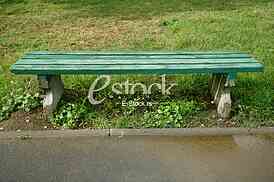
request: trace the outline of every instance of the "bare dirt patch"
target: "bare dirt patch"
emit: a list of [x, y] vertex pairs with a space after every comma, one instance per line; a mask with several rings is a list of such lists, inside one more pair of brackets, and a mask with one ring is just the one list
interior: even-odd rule
[[7, 120], [2, 121], [0, 124], [1, 131], [14, 131], [19, 130], [17, 131], [24, 130], [40, 130], [53, 129], [55, 128], [52, 124], [48, 122], [47, 118], [43, 116], [42, 108], [37, 108], [39, 109], [36, 109], [31, 112], [18, 111], [11, 114], [10, 118]]

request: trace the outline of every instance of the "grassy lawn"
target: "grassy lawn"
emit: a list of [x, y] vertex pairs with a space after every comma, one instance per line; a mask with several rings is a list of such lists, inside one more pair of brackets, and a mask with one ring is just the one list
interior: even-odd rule
[[[67, 51], [78, 50], [168, 50], [201, 51], [241, 51], [249, 53], [265, 65], [265, 73], [250, 73], [240, 74], [232, 93], [233, 101], [233, 117], [226, 121], [218, 121], [214, 112], [215, 108], [211, 105], [208, 97], [207, 84], [208, 75], [168, 76], [167, 80], [179, 83], [170, 96], [163, 96], [156, 91], [150, 97], [139, 94], [129, 96], [125, 95], [119, 97], [107, 89], [97, 97], [107, 97], [104, 103], [98, 106], [92, 106], [86, 99], [89, 87], [95, 77], [89, 76], [68, 76], [64, 77], [66, 92], [51, 122], [71, 128], [80, 127], [94, 127], [98, 128], [115, 127], [131, 128], [152, 127], [210, 127], [217, 126], [228, 127], [233, 126], [240, 127], [253, 127], [274, 126], [274, 1], [270, 0], [0, 0], [0, 89], [0, 120], [8, 119], [11, 113], [16, 111], [33, 112], [40, 104], [35, 77], [18, 77], [9, 73], [9, 66], [26, 52], [37, 50], [63, 50]], [[122, 107], [120, 102], [133, 100], [158, 103], [150, 107]], [[134, 75], [129, 77], [133, 82], [141, 82], [150, 83], [161, 78]], [[114, 76], [113, 81], [124, 81], [128, 76]]]

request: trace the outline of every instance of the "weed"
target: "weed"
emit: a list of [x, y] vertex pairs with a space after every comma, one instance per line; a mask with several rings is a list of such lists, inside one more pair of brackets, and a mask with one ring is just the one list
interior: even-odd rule
[[51, 122], [57, 125], [61, 126], [65, 128], [69, 128], [73, 129], [81, 126], [83, 127], [86, 121], [87, 122], [89, 121], [87, 120], [93, 119], [95, 116], [94, 112], [91, 111], [91, 107], [88, 107], [87, 104], [87, 99], [81, 99], [80, 101], [73, 103], [64, 103], [60, 104], [62, 105], [54, 115], [50, 118]]
[[154, 128], [152, 127], [159, 128], [176, 128], [187, 127], [189, 126], [189, 122], [188, 118], [196, 113], [202, 109], [200, 105], [193, 101], [181, 101], [179, 102], [166, 102], [161, 104], [156, 111], [152, 112], [145, 112], [144, 116], [143, 127], [150, 128]]
[[164, 26], [168, 27], [171, 31], [172, 30], [173, 33], [175, 33], [180, 30], [180, 24], [178, 23], [180, 23], [177, 19], [173, 19], [171, 20], [167, 20], [162, 22], [161, 25]]
[[19, 83], [16, 81], [6, 81], [2, 86], [2, 91], [1, 95], [2, 95], [0, 102], [0, 121], [1, 121], [7, 118], [10, 114], [11, 113], [19, 110], [27, 112], [29, 112], [33, 109], [36, 108], [41, 105], [40, 97], [38, 92], [34, 93], [30, 89], [26, 88], [28, 84], [29, 83], [25, 83], [26, 87], [24, 88], [19, 87]]

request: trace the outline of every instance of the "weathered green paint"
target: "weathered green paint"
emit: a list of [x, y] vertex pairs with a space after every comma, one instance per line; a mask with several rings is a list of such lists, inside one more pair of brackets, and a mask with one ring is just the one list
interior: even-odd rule
[[76, 52], [72, 53], [56, 52], [58, 53], [50, 52], [36, 52], [32, 53], [29, 53], [19, 60], [11, 67], [11, 71], [16, 74], [28, 74], [47, 75], [70, 74], [173, 74], [196, 73], [228, 73], [233, 77], [238, 72], [252, 72], [263, 71], [263, 65], [261, 64], [253, 58], [246, 54], [242, 53], [216, 52], [218, 53], [210, 52], [173, 52], [169, 53], [149, 52], [120, 53], [114, 52]]
[[251, 63], [257, 63], [257, 61], [253, 59], [248, 58], [238, 59], [240, 58], [235, 59], [229, 58], [231, 59], [127, 59], [123, 60], [119, 59], [108, 60], [102, 59], [80, 59], [82, 60], [74, 59], [22, 59], [18, 60], [16, 64], [19, 65], [19, 64], [26, 65], [68, 65], [66, 64], [75, 65], [155, 65], [162, 64], [160, 65], [178, 64], [182, 65], [182, 64], [186, 65], [191, 64], [224, 64]]
[[240, 52], [224, 52], [216, 51], [198, 52], [189, 52], [175, 51], [169, 52], [163, 51], [159, 52], [137, 51], [133, 51], [135, 52], [129, 51], [118, 52], [114, 52], [92, 51], [85, 51], [77, 52], [73, 51], [69, 52], [57, 51], [59, 52], [38, 51], [33, 51], [35, 52], [26, 53], [26, 55], [101, 55], [99, 56], [104, 55], [231, 55], [233, 54], [250, 56], [248, 54]]
[[249, 58], [251, 57], [245, 54], [233, 54], [213, 55], [188, 55], [174, 54], [176, 55], [170, 54], [172, 55], [164, 54], [160, 55], [154, 54], [147, 55], [143, 54], [134, 54], [136, 55], [130, 54], [123, 54], [125, 55], [117, 54], [110, 55], [104, 54], [99, 55], [97, 54], [93, 54], [95, 55], [89, 54], [68, 54], [70, 55], [65, 54], [53, 55], [48, 55], [42, 54], [40, 55], [26, 55], [22, 58], [25, 59], [105, 59], [109, 60], [124, 59], [134, 59], [132, 60], [141, 59], [214, 59], [241, 58]]

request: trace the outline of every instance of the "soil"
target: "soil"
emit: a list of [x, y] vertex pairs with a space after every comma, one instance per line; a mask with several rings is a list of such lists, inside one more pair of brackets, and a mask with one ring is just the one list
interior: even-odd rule
[[[43, 107], [35, 109], [33, 111], [29, 112], [19, 111], [12, 113], [9, 119], [0, 122], [0, 132], [3, 131], [14, 131], [33, 130], [45, 130], [56, 129], [60, 129], [63, 127], [54, 126], [56, 125], [51, 124], [43, 111]], [[225, 127], [223, 128], [230, 127], [237, 127], [237, 123], [233, 122], [230, 120], [218, 121], [216, 118], [216, 109], [212, 106], [213, 107], [209, 109], [209, 116], [205, 117], [206, 116], [198, 116], [197, 118], [193, 118], [193, 126], [191, 127]]]
[[0, 123], [0, 131], [11, 131], [30, 130], [43, 130], [54, 129], [56, 128], [53, 124], [49, 123], [47, 118], [43, 115], [43, 110], [42, 108], [38, 108], [30, 112], [18, 111], [11, 114], [10, 118], [1, 122]]

